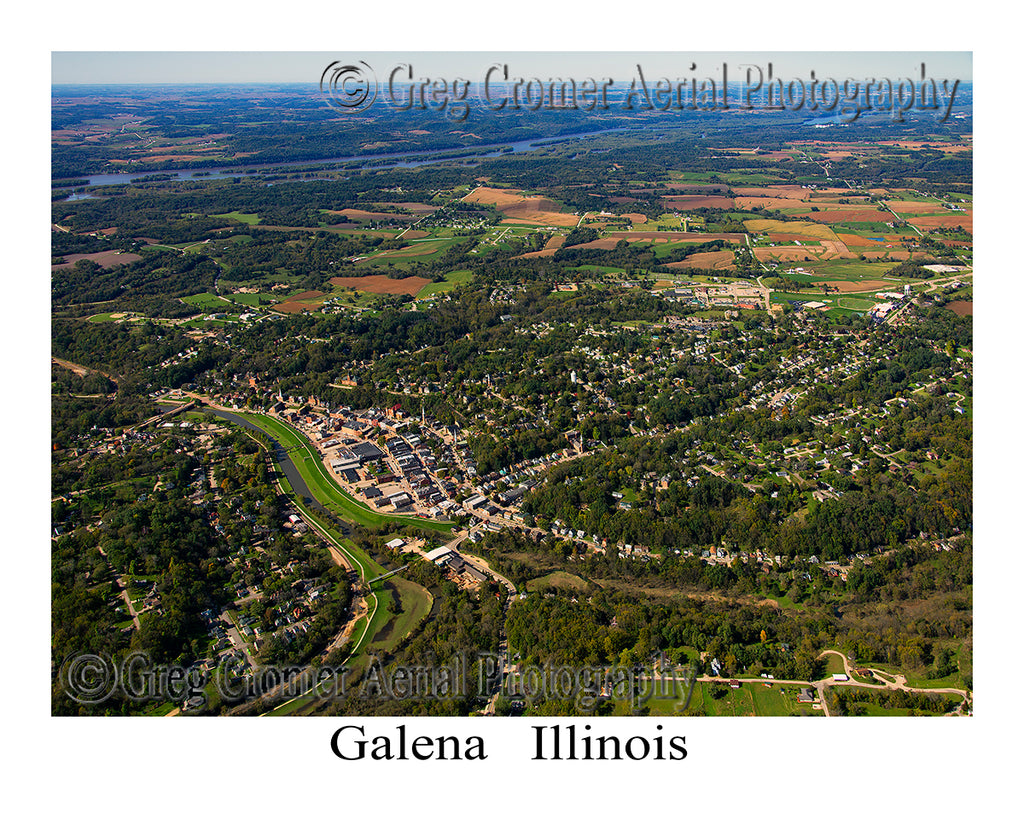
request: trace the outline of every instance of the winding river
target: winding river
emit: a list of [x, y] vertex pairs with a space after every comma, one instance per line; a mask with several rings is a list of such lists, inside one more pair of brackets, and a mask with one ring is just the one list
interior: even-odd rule
[[[271, 451], [276, 462], [280, 467], [296, 495], [300, 497], [305, 504], [318, 511], [323, 511], [324, 507], [313, 495], [298, 469], [292, 460], [288, 451], [278, 440], [268, 433], [241, 416], [229, 411], [203, 407], [203, 411], [228, 421], [259, 433], [269, 438], [272, 443]], [[345, 535], [350, 534], [350, 528], [342, 521], [334, 521], [333, 524]]]
[[[202, 180], [231, 178], [260, 171], [275, 171], [286, 172], [290, 169], [303, 170], [326, 166], [361, 163], [349, 169], [356, 170], [368, 167], [379, 168], [412, 167], [461, 159], [471, 161], [536, 150], [557, 143], [615, 133], [645, 129], [633, 127], [620, 127], [590, 132], [555, 136], [542, 136], [520, 141], [406, 152], [354, 155], [315, 160], [301, 160], [276, 163], [251, 164], [224, 168], [199, 168], [180, 170], [152, 170], [134, 173], [83, 174], [81, 178], [88, 184], [73, 186], [77, 188], [127, 184], [134, 180], [155, 176], [167, 176], [174, 180]], [[87, 194], [76, 194], [71, 199], [93, 198]]]

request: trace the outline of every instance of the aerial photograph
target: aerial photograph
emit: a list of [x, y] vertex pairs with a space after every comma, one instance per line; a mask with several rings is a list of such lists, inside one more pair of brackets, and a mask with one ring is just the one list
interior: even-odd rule
[[[589, 734], [602, 731], [602, 717], [659, 717], [643, 746], [669, 760], [678, 745], [669, 717], [973, 717], [973, 89], [971, 52], [596, 53], [507, 52], [169, 53], [53, 52], [50, 92], [50, 713], [55, 716], [501, 717], [536, 722], [535, 758], [623, 759], [619, 743], [560, 730], [544, 718], [587, 718]], [[280, 63], [282, 81], [243, 81], [220, 69]]]

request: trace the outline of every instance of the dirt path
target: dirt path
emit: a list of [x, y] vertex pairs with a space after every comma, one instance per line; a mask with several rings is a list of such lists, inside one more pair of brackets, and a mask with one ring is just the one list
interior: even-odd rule
[[335, 546], [331, 544], [328, 544], [328, 549], [334, 562], [339, 566], [351, 571], [355, 570], [350, 561], [348, 561], [340, 550]]
[[117, 378], [101, 370], [86, 367], [66, 360], [51, 356], [51, 362], [71, 371], [82, 377], [91, 374], [98, 374], [110, 380], [116, 384], [119, 383]]
[[336, 649], [344, 645], [350, 638], [357, 624], [362, 618], [368, 614], [368, 606], [364, 597], [359, 597], [355, 603], [351, 616], [345, 626], [332, 640], [327, 646], [324, 652], [324, 656], [326, 656]]

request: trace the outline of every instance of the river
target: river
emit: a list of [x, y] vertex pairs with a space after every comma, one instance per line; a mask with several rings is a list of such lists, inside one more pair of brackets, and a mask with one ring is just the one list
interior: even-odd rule
[[[322, 511], [324, 507], [312, 494], [291, 458], [287, 450], [271, 435], [243, 417], [229, 411], [203, 407], [203, 411], [233, 423], [263, 434], [271, 440], [272, 444], [271, 451], [276, 462], [280, 467], [293, 490], [302, 500], [307, 505], [315, 510]], [[344, 522], [335, 520], [331, 523], [344, 535], [350, 534], [350, 529]]]
[[[362, 163], [355, 170], [367, 167], [380, 168], [411, 167], [462, 159], [468, 161], [536, 150], [555, 143], [629, 131], [646, 130], [642, 127], [620, 127], [590, 132], [560, 136], [547, 136], [518, 141], [444, 149], [345, 156], [316, 160], [299, 160], [287, 162], [242, 165], [225, 168], [199, 168], [184, 170], [151, 170], [146, 172], [81, 175], [81, 179], [88, 180], [87, 185], [77, 185], [76, 188], [129, 184], [134, 180], [153, 176], [168, 177], [175, 181], [231, 178], [260, 171], [275, 171], [286, 172], [290, 169], [302, 169], [349, 163]], [[71, 199], [95, 198], [88, 194], [74, 194]], [[474, 151], [469, 155], [462, 156], [468, 151]]]

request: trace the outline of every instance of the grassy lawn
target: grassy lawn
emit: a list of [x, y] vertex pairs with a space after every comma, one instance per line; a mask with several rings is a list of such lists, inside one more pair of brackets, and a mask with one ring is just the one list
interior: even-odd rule
[[562, 571], [556, 571], [545, 576], [529, 580], [526, 585], [528, 591], [541, 591], [552, 588], [570, 590], [574, 592], [584, 592], [589, 587], [589, 583], [577, 575]]
[[[717, 684], [697, 682], [686, 714], [712, 716], [823, 716], [823, 712], [812, 708], [809, 704], [797, 703], [796, 699], [800, 686], [773, 684], [768, 688], [760, 681], [744, 681], [740, 689], [729, 689], [719, 700], [713, 697], [712, 692]], [[649, 704], [652, 714], [666, 714], [679, 713], [678, 709], [682, 701], [658, 700], [652, 699]]]
[[257, 214], [251, 214], [241, 213], [237, 211], [232, 211], [234, 212], [219, 214], [212, 214], [212, 216], [231, 219], [237, 221], [250, 225], [256, 225], [260, 223], [260, 219]]
[[826, 661], [826, 668], [825, 675], [830, 676], [833, 674], [840, 674], [845, 673], [845, 668], [842, 657], [832, 653], [825, 655]]
[[224, 296], [232, 302], [252, 307], [276, 304], [280, 299], [274, 296], [263, 293], [238, 293]]
[[211, 293], [201, 293], [183, 297], [179, 300], [190, 305], [217, 312], [222, 312], [231, 306], [230, 304], [216, 295]]
[[[944, 677], [934, 679], [930, 679], [926, 676], [898, 670], [894, 666], [870, 664], [870, 667], [877, 668], [888, 676], [898, 672], [906, 677], [906, 686], [913, 688], [927, 689], [942, 688], [964, 688], [964, 683], [960, 671], [956, 671]], [[970, 659], [965, 657], [965, 661], [961, 661], [961, 665], [970, 664]]]
[[[739, 172], [733, 173], [720, 174], [721, 178], [730, 184], [743, 186], [765, 184], [769, 185], [783, 181], [782, 177], [769, 174]], [[701, 175], [697, 174], [684, 174], [685, 178], [690, 178]]]
[[841, 297], [837, 299], [839, 307], [852, 310], [864, 311], [868, 310], [875, 305], [874, 301], [867, 299], [851, 297]]
[[324, 301], [325, 306], [336, 305], [340, 307], [348, 307], [360, 310], [367, 310], [372, 304], [378, 304], [382, 298], [388, 298], [384, 293], [369, 293], [364, 290], [356, 290], [344, 288], [340, 290], [333, 290]]
[[369, 645], [376, 649], [387, 652], [393, 651], [402, 638], [406, 635], [428, 615], [433, 604], [433, 596], [423, 587], [396, 575], [384, 581], [386, 588], [378, 592], [378, 600], [382, 603], [380, 607], [386, 615], [388, 602], [392, 597], [392, 588], [399, 599], [402, 610], [395, 615], [391, 615], [389, 620], [375, 631]]
[[467, 283], [471, 281], [473, 277], [472, 271], [466, 270], [454, 271], [447, 274], [442, 282], [433, 282], [424, 286], [416, 296], [417, 299], [425, 299], [440, 293], [447, 292], [454, 289], [458, 285]]
[[805, 611], [805, 606], [792, 600], [787, 596], [781, 596], [767, 595], [768, 599], [773, 600], [779, 604], [780, 608], [793, 610], [802, 612]]

